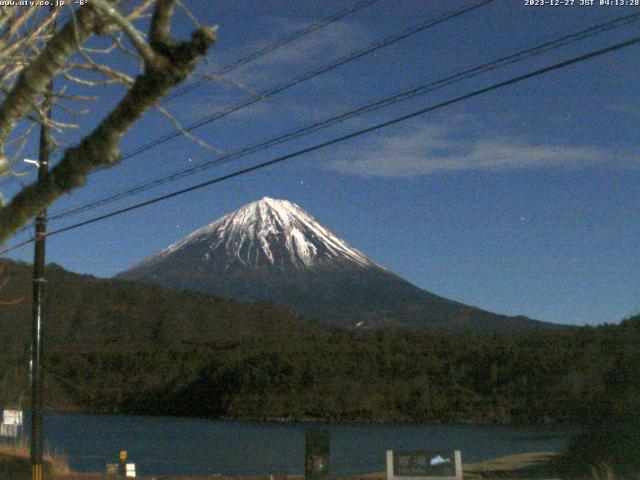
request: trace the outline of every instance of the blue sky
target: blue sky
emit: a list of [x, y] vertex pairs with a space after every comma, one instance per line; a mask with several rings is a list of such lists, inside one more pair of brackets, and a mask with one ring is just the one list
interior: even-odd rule
[[[300, 205], [331, 230], [387, 268], [427, 291], [493, 311], [568, 324], [615, 322], [640, 310], [640, 208], [639, 203], [640, 47], [635, 46], [457, 104], [374, 133], [156, 205], [48, 239], [48, 259], [71, 270], [107, 277], [127, 268], [201, 226], [246, 203], [267, 196], [287, 199]], [[218, 151], [228, 152], [361, 105], [621, 15], [637, 12], [639, 7], [573, 6], [530, 7], [517, 0], [498, 1], [380, 50], [196, 130], [195, 134]], [[230, 73], [225, 81], [213, 81], [166, 105], [184, 125], [426, 20], [475, 2], [383, 0]], [[452, 98], [535, 69], [637, 36], [637, 22], [619, 29], [381, 110], [157, 189], [50, 225], [57, 228], [263, 161]], [[185, 1], [202, 24], [218, 24], [220, 37], [200, 71], [211, 72], [351, 4], [345, 1]], [[182, 137], [92, 176], [86, 186], [58, 202], [50, 211], [55, 213], [214, 157], [216, 153]], [[158, 112], [150, 112], [123, 141], [124, 152], [174, 129]], [[110, 104], [107, 97], [83, 123], [83, 128], [62, 139], [68, 143], [85, 133]], [[180, 15], [175, 24], [181, 33], [194, 27]], [[31, 260], [29, 248], [14, 253], [13, 258]]]

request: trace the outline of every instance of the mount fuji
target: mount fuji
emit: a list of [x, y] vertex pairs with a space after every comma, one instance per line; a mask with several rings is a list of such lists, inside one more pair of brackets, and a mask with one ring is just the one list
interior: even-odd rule
[[242, 207], [203, 227], [117, 276], [121, 279], [136, 280], [178, 290], [192, 290], [243, 301], [258, 302], [274, 302], [293, 309], [304, 316], [339, 326], [359, 328], [406, 328], [424, 330], [453, 331], [500, 332], [529, 330], [553, 325], [521, 317], [507, 317], [462, 304], [422, 290], [384, 268], [331, 232], [295, 203], [266, 197]]

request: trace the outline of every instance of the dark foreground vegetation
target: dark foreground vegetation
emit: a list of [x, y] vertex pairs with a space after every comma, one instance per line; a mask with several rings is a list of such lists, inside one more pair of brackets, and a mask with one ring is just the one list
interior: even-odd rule
[[[177, 293], [147, 285], [75, 275], [52, 265], [49, 269], [46, 335], [46, 400], [48, 407], [108, 412], [183, 415], [223, 418], [274, 420], [393, 421], [503, 423], [563, 423], [590, 425], [588, 433], [572, 442], [568, 458], [580, 458], [580, 465], [630, 465], [639, 472], [640, 421], [640, 317], [630, 318], [621, 324], [506, 335], [464, 333], [451, 335], [424, 332], [332, 330], [272, 305], [247, 305], [193, 293]], [[0, 350], [0, 405], [25, 405], [28, 391], [29, 299], [29, 266], [2, 261], [3, 277], [9, 279], [0, 293], [0, 342], [6, 347]]]
[[[555, 464], [556, 456], [551, 454], [523, 454], [506, 457], [502, 457], [476, 464], [463, 464], [464, 480], [489, 479], [504, 479], [506, 474], [511, 479], [548, 479], [557, 472], [551, 467]], [[4, 448], [0, 443], [0, 480], [32, 480], [28, 449], [24, 448], [12, 449]], [[113, 475], [102, 475], [97, 473], [85, 474], [76, 473], [70, 470], [65, 459], [57, 457], [46, 457], [44, 470], [46, 480], [114, 480]], [[216, 480], [304, 480], [304, 475], [291, 475], [240, 477], [223, 476], [215, 475]], [[146, 480], [211, 480], [212, 476], [173, 476], [169, 477], [147, 476], [137, 476]], [[340, 477], [330, 477], [343, 480], [386, 480], [386, 472], [352, 476]]]

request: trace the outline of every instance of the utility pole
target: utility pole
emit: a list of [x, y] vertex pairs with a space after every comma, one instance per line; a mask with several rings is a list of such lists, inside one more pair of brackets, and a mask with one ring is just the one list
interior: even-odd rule
[[[32, 331], [31, 358], [31, 424], [30, 451], [32, 474], [32, 480], [43, 480], [43, 376], [42, 371], [43, 349], [42, 321], [43, 315], [43, 302], [45, 281], [45, 250], [47, 210], [43, 209], [36, 218], [35, 228], [33, 282]], [[47, 181], [51, 146], [50, 127], [45, 120], [40, 127], [38, 167], [38, 183], [42, 185]], [[51, 115], [53, 88], [53, 78], [45, 90], [42, 106], [45, 119], [50, 119]], [[56, 29], [54, 20], [51, 27], [52, 31]], [[54, 9], [52, 2], [51, 11]]]

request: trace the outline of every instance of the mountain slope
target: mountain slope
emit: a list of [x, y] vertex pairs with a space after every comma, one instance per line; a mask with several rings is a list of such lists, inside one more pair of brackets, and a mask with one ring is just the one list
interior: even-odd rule
[[[209, 343], [235, 340], [261, 335], [274, 329], [283, 335], [314, 334], [324, 330], [324, 326], [303, 319], [291, 312], [275, 305], [251, 305], [194, 292], [177, 292], [156, 286], [113, 279], [105, 279], [70, 272], [54, 264], [47, 265], [47, 283], [45, 293], [45, 315], [47, 319], [45, 334], [49, 345], [95, 346], [130, 343], [156, 345], [186, 342], [191, 344], [196, 342]], [[32, 268], [27, 264], [0, 259], [0, 279], [4, 280], [0, 295], [0, 342], [4, 353], [21, 351], [30, 341]]]
[[[47, 266], [47, 282], [43, 330], [45, 338], [45, 405], [50, 408], [122, 413], [181, 415], [250, 420], [412, 421], [429, 422], [535, 422], [555, 420], [579, 422], [633, 406], [639, 372], [638, 349], [640, 329], [633, 318], [621, 325], [540, 331], [521, 335], [450, 335], [431, 332], [333, 330], [301, 319], [274, 305], [245, 305], [192, 292], [178, 293], [154, 286], [74, 274], [54, 265]], [[0, 405], [21, 405], [28, 394], [29, 364], [31, 266], [0, 259], [0, 381]]]
[[[303, 319], [291, 312], [275, 305], [250, 305], [193, 292], [176, 292], [152, 285], [101, 278], [69, 272], [51, 263], [46, 270], [47, 284], [45, 290], [43, 331], [45, 347], [45, 401], [47, 406], [66, 409], [83, 408], [112, 411], [123, 408], [123, 404], [144, 398], [144, 403], [153, 404], [158, 411], [144, 410], [148, 413], [157, 413], [168, 407], [160, 405], [165, 393], [185, 387], [215, 358], [216, 352], [253, 340], [258, 343], [296, 342], [311, 337], [320, 339], [330, 333], [325, 326]], [[18, 405], [28, 390], [28, 360], [31, 330], [31, 306], [32, 266], [0, 258], [0, 405]]]
[[117, 278], [141, 281], [179, 290], [193, 290], [244, 301], [274, 301], [306, 316], [342, 326], [400, 327], [446, 331], [516, 331], [533, 329], [551, 325], [521, 317], [508, 317], [491, 313], [450, 300], [422, 290], [383, 268], [325, 228], [299, 206], [285, 200], [266, 198], [252, 202], [206, 226], [121, 274]]

